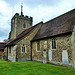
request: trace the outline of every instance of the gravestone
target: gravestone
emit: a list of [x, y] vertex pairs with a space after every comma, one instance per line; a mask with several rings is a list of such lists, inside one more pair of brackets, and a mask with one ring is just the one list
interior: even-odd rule
[[64, 63], [68, 63], [68, 55], [67, 50], [63, 50], [62, 55], [62, 62]]
[[14, 58], [13, 57], [12, 62], [16, 62], [16, 58]]
[[43, 63], [47, 63], [47, 55], [46, 51], [43, 51]]
[[52, 52], [50, 48], [49, 50], [49, 61], [53, 60], [52, 59]]
[[16, 52], [17, 46], [16, 44], [13, 48], [13, 55], [12, 62], [16, 62]]

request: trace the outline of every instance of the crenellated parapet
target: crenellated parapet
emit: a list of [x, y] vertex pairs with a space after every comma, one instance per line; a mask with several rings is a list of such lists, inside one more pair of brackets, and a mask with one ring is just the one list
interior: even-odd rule
[[24, 19], [28, 20], [33, 21], [33, 17], [28, 16], [26, 15], [27, 16], [21, 15], [18, 13], [17, 13], [13, 16], [12, 20], [13, 19], [17, 18]]

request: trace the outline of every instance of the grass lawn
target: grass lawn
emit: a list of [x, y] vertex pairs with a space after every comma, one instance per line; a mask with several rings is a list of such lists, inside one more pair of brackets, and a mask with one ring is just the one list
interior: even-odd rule
[[17, 62], [10, 62], [4, 61], [0, 59], [0, 75], [75, 75], [75, 68], [71, 68], [59, 66], [49, 64], [45, 64], [37, 62], [31, 61]]

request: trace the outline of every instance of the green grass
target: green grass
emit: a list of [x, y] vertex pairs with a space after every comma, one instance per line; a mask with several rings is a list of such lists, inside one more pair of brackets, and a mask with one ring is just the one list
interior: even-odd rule
[[0, 75], [75, 75], [75, 68], [71, 68], [60, 66], [53, 65], [49, 64], [45, 64], [37, 62], [31, 61], [17, 62], [10, 62], [4, 61], [0, 59]]

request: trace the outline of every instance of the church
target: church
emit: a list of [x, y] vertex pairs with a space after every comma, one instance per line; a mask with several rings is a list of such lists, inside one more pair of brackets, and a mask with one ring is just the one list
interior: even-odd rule
[[35, 61], [39, 62], [48, 63], [59, 65], [71, 67], [75, 67], [75, 9], [72, 10], [55, 18], [48, 21], [44, 23], [42, 21], [37, 24], [33, 26], [32, 27], [33, 22], [33, 18], [32, 17], [24, 16], [22, 11], [21, 10], [21, 15], [20, 15], [17, 13], [12, 17], [11, 22], [11, 30], [9, 34], [9, 39], [8, 37], [9, 42], [5, 45], [4, 54], [4, 56], [2, 57], [6, 58], [4, 59], [12, 62], [25, 61]]

